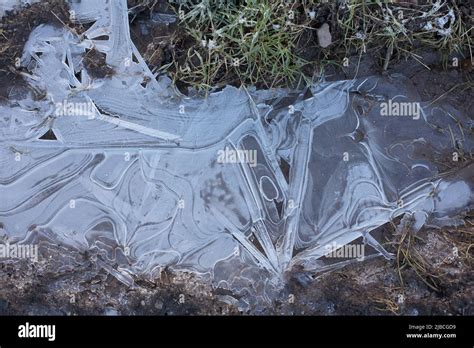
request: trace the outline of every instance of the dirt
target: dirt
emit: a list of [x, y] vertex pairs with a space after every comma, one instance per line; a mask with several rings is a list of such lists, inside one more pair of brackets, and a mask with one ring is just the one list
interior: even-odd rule
[[104, 78], [112, 76], [115, 73], [113, 68], [106, 64], [106, 55], [94, 48], [86, 51], [83, 61], [89, 75], [93, 78]]
[[[195, 45], [195, 41], [182, 29], [178, 25], [178, 20], [172, 23], [150, 19], [159, 14], [176, 15], [176, 10], [169, 6], [166, 0], [162, 0], [150, 1], [128, 0], [131, 37], [137, 48], [152, 72], [158, 77], [166, 73], [160, 68], [167, 67], [167, 72], [175, 72], [179, 67], [183, 66], [186, 58], [187, 51]], [[176, 85], [181, 92], [187, 94], [187, 89], [189, 85], [181, 81], [175, 81]]]
[[84, 279], [84, 272], [92, 273], [90, 269], [82, 268], [62, 276], [51, 271], [45, 274], [33, 273], [32, 280], [27, 280], [24, 275], [31, 274], [31, 265], [11, 266], [0, 264], [1, 272], [7, 275], [1, 278], [2, 287], [0, 298], [0, 315], [187, 315], [210, 314], [230, 314], [230, 309], [224, 310], [225, 303], [220, 303], [211, 296], [196, 295], [187, 293], [182, 285], [170, 284], [150, 283], [142, 281], [139, 288], [130, 289], [103, 271], [97, 273], [89, 279]]
[[[466, 222], [472, 227], [459, 229], [451, 228], [441, 230], [437, 229], [424, 228], [416, 234], [417, 238], [414, 247], [424, 260], [428, 268], [426, 273], [420, 275], [411, 267], [403, 268], [399, 274], [397, 260], [387, 260], [380, 258], [360, 262], [323, 276], [306, 285], [298, 273], [294, 272], [286, 291], [287, 297], [294, 293], [295, 299], [292, 304], [289, 300], [278, 303], [274, 313], [333, 315], [472, 315], [474, 311], [471, 298], [474, 287], [474, 276], [472, 272], [473, 253], [469, 247], [474, 240], [472, 220], [472, 216], [466, 216]], [[382, 227], [392, 243], [400, 238], [390, 223]], [[429, 277], [435, 278], [436, 290], [426, 284], [430, 281]], [[387, 244], [387, 250], [397, 254], [396, 244], [391, 246]]]
[[[9, 11], [0, 20], [0, 102], [5, 101], [14, 95], [23, 93], [28, 87], [28, 86], [20, 72], [28, 72], [27, 68], [18, 64], [17, 59], [21, 58], [23, 48], [32, 30], [39, 25], [43, 24], [47, 24], [59, 27], [65, 26], [79, 36], [86, 30], [88, 26], [77, 23], [72, 20], [68, 4], [63, 0], [47, 0], [25, 6], [21, 11]], [[94, 49], [87, 50], [84, 56], [84, 63], [89, 73], [92, 78], [104, 78], [114, 74], [114, 70], [106, 64], [105, 55], [93, 48]]]
[[27, 70], [17, 63], [17, 59], [21, 58], [23, 48], [32, 30], [40, 24], [50, 24], [56, 26], [66, 26], [79, 33], [85, 29], [81, 26], [74, 23], [70, 20], [69, 9], [64, 0], [46, 0], [31, 5], [27, 5], [19, 11], [15, 10], [7, 12], [0, 20], [0, 102], [4, 102], [10, 97], [25, 90], [27, 85], [20, 73]]
[[[474, 226], [471, 214], [464, 217], [467, 227], [436, 229], [424, 228], [418, 232], [414, 248], [426, 262], [427, 272], [420, 275], [411, 267], [405, 267], [399, 272], [399, 262], [380, 257], [353, 264], [311, 280], [296, 269], [290, 274], [288, 283], [278, 299], [266, 310], [265, 314], [374, 315], [474, 315], [472, 296], [474, 289], [474, 278], [472, 270]], [[136, 279], [137, 287], [131, 288], [121, 283], [105, 271], [96, 267], [93, 262], [72, 261], [58, 273], [56, 262], [31, 263], [25, 259], [18, 263], [0, 262], [0, 314], [69, 315], [85, 314], [128, 315], [189, 315], [256, 314], [252, 309], [244, 314], [225, 301], [221, 290], [212, 288], [190, 274], [165, 271], [155, 280]], [[458, 67], [444, 65], [441, 52], [426, 51], [421, 53], [427, 68], [412, 59], [395, 61], [383, 72], [381, 61], [375, 55], [365, 54], [360, 62], [358, 56], [350, 57], [349, 67], [334, 67], [326, 71], [328, 81], [380, 74], [400, 73], [410, 78], [424, 101], [443, 99], [468, 115], [473, 109], [473, 66], [464, 59]], [[19, 56], [32, 28], [41, 23], [65, 24], [76, 30], [82, 30], [69, 21], [68, 10], [60, 0], [48, 0], [29, 7], [20, 13], [11, 13], [0, 21], [0, 89], [0, 101], [26, 86], [14, 65], [15, 58]], [[192, 42], [174, 23], [152, 23], [148, 20], [153, 12], [170, 13], [162, 0], [152, 2], [152, 8], [140, 5], [143, 1], [129, 1], [132, 38], [153, 72], [161, 74], [160, 68], [179, 60]], [[301, 44], [303, 57], [310, 59], [322, 59], [325, 53], [318, 47], [315, 31], [308, 31]], [[100, 78], [112, 73], [106, 66], [102, 56], [97, 51], [91, 51], [85, 56], [87, 69]], [[387, 247], [394, 253], [401, 235], [388, 223], [380, 232], [390, 242]], [[313, 23], [316, 28], [327, 21], [334, 28], [331, 4], [319, 13]], [[307, 66], [308, 73], [319, 73], [319, 66]], [[62, 251], [58, 246], [51, 256], [53, 261]], [[337, 41], [342, 33], [332, 32], [333, 40]], [[177, 82], [184, 92], [187, 85]], [[60, 20], [51, 15], [53, 10]]]
[[[288, 276], [288, 283], [274, 303], [257, 314], [281, 315], [474, 315], [471, 298], [474, 287], [474, 276], [472, 272], [473, 252], [470, 247], [474, 241], [473, 215], [466, 216], [466, 222], [472, 227], [452, 228], [441, 230], [424, 228], [417, 235], [416, 250], [425, 260], [429, 268], [426, 276], [436, 276], [436, 290], [427, 285], [425, 278], [409, 267], [398, 272], [397, 260], [386, 260], [380, 257], [356, 263], [312, 279], [295, 269]], [[66, 261], [61, 255], [66, 251], [58, 245], [42, 253], [39, 262], [35, 263], [25, 260], [0, 263], [0, 315], [239, 315], [256, 314], [253, 309], [243, 313], [224, 299], [228, 296], [238, 298], [229, 291], [212, 287], [192, 274], [165, 270], [154, 280], [136, 278], [134, 287], [126, 286], [92, 262], [83, 262], [90, 256], [77, 253]], [[386, 224], [379, 232], [391, 241], [397, 241], [400, 237], [391, 224]], [[387, 246], [388, 250], [396, 254], [396, 244]]]

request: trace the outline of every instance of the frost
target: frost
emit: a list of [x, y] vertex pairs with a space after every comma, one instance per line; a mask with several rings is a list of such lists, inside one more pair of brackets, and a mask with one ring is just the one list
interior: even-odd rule
[[[130, 39], [126, 1], [120, 0], [104, 3], [94, 0], [82, 0], [71, 4], [79, 21], [94, 21], [81, 40], [68, 30], [42, 25], [32, 31], [21, 61], [23, 66], [34, 66], [27, 80], [36, 90], [45, 91], [46, 99], [36, 100], [30, 95], [0, 106], [0, 159], [0, 222], [10, 239], [17, 242], [33, 240], [64, 245], [79, 252], [95, 251], [98, 264], [126, 284], [133, 285], [133, 274], [154, 275], [164, 266], [210, 276], [215, 285], [245, 295], [238, 302], [242, 308], [257, 300], [268, 301], [284, 282], [286, 273], [298, 266], [311, 274], [341, 266], [356, 260], [327, 264], [321, 259], [328, 251], [327, 245], [344, 245], [360, 239], [375, 251], [365, 258], [381, 255], [392, 257], [370, 233], [397, 216], [414, 215], [418, 225], [451, 223], [460, 211], [472, 205], [472, 166], [446, 173], [438, 167], [439, 159], [452, 154], [452, 139], [463, 144], [465, 153], [472, 151], [472, 141], [465, 138], [457, 123], [464, 117], [448, 106], [422, 105], [421, 119], [380, 116], [381, 103], [391, 100], [419, 102], [420, 98], [407, 79], [401, 77], [379, 77], [319, 84], [302, 93], [278, 90], [258, 91], [229, 87], [204, 99], [186, 97], [176, 92], [167, 78], [156, 80]], [[83, 54], [92, 47], [106, 54], [106, 60], [116, 73], [109, 78], [93, 79], [83, 65]], [[225, 149], [255, 151], [256, 165], [244, 161], [218, 162], [218, 153]], [[56, 114], [55, 105], [65, 103], [91, 105], [92, 115]], [[43, 140], [46, 132], [52, 132], [57, 140]]]
[[[432, 31], [436, 32], [439, 36], [449, 36], [452, 32], [452, 28], [456, 20], [453, 9], [449, 9], [448, 13], [443, 16], [435, 17], [434, 20], [427, 22], [422, 28], [427, 31]], [[430, 12], [430, 15], [439, 10], [439, 7], [435, 5]], [[422, 16], [425, 17], [427, 16]]]

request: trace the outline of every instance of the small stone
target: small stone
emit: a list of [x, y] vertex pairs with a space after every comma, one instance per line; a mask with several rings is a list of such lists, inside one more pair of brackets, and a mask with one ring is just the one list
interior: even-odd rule
[[332, 37], [329, 29], [329, 25], [325, 22], [317, 31], [318, 42], [320, 47], [325, 48], [329, 46], [332, 42]]

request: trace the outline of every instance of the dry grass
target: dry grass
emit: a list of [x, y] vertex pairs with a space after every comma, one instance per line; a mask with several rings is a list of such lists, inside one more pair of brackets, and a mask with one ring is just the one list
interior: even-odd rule
[[[333, 3], [314, 0], [288, 2], [283, 0], [251, 0], [238, 4], [226, 0], [221, 6], [218, 1], [207, 0], [200, 2], [186, 1], [175, 8], [181, 25], [194, 42], [180, 59], [175, 59], [171, 74], [174, 80], [184, 82], [201, 90], [231, 84], [255, 85], [268, 88], [283, 86], [300, 86], [313, 80], [314, 72], [308, 74], [303, 67], [310, 65], [316, 67], [321, 74], [327, 66], [341, 67], [345, 57], [359, 56], [359, 63], [363, 55], [369, 54], [378, 58], [381, 68], [387, 70], [393, 60], [410, 58], [430, 69], [423, 61], [420, 52], [427, 49], [435, 50], [443, 55], [443, 62], [446, 68], [452, 55], [473, 61], [472, 43], [474, 32], [472, 20], [466, 15], [464, 1], [450, 0], [438, 3], [429, 1], [402, 2], [371, 0], [350, 0], [338, 7]], [[330, 22], [334, 43], [326, 49], [318, 48], [317, 44], [301, 42], [305, 32], [316, 30], [324, 22]], [[312, 46], [318, 51], [317, 60], [307, 61], [302, 58], [298, 47]], [[321, 13], [330, 11], [329, 17], [323, 18]]]

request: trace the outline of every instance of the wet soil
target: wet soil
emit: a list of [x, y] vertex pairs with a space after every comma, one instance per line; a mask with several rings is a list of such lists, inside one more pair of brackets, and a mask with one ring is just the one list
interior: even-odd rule
[[113, 68], [106, 64], [106, 55], [94, 48], [92, 49], [88, 50], [87, 49], [83, 59], [84, 65], [87, 70], [88, 74], [93, 78], [97, 78], [97, 79], [109, 77], [115, 73]]

